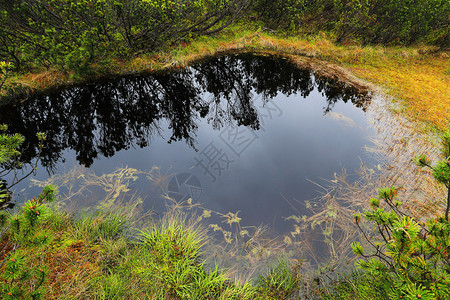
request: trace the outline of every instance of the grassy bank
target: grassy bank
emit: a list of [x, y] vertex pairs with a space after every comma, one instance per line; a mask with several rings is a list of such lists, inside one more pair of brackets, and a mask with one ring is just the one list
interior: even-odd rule
[[[194, 218], [190, 218], [178, 211], [170, 211], [157, 220], [142, 218], [137, 205], [115, 206], [82, 214], [73, 214], [51, 205], [28, 202], [15, 214], [2, 213], [2, 233], [0, 247], [2, 264], [0, 271], [1, 299], [188, 299], [284, 299], [298, 289], [299, 274], [286, 262], [282, 261], [265, 275], [256, 279], [253, 284], [249, 282], [238, 282], [228, 277], [225, 270], [205, 267], [202, 247], [208, 240], [205, 228]], [[33, 222], [30, 222], [30, 206], [37, 212]], [[8, 226], [8, 224], [20, 224], [17, 226]]]
[[[54, 192], [53, 186], [47, 186], [41, 194], [12, 213], [3, 211], [0, 215], [1, 226], [0, 247], [0, 298], [6, 299], [212, 299], [388, 299], [395, 294], [401, 298], [416, 293], [426, 295], [425, 299], [446, 299], [444, 295], [450, 295], [448, 272], [442, 272], [441, 259], [427, 258], [427, 264], [421, 257], [411, 256], [408, 266], [397, 277], [380, 262], [373, 260], [361, 269], [344, 272], [332, 268], [321, 268], [313, 272], [303, 269], [301, 261], [291, 262], [282, 259], [268, 266], [263, 273], [248, 280], [238, 280], [226, 269], [221, 269], [216, 265], [206, 265], [204, 246], [212, 241], [205, 224], [196, 216], [175, 208], [168, 210], [159, 216], [143, 215], [139, 200], [123, 205], [118, 202], [100, 206], [90, 212], [72, 213], [61, 208], [61, 202], [46, 201], [42, 195]], [[412, 241], [419, 245], [408, 245], [400, 258], [409, 257], [412, 250], [421, 251], [421, 239], [416, 239], [418, 223], [406, 218], [412, 225], [404, 225], [407, 235], [398, 240], [395, 236], [391, 242], [404, 244], [404, 237], [412, 235]], [[442, 230], [429, 233], [433, 236], [430, 242], [438, 248], [448, 246], [449, 225], [442, 223]], [[374, 197], [371, 201], [373, 211], [389, 214], [390, 218], [399, 218], [391, 211], [376, 208], [380, 204]], [[417, 279], [424, 274], [430, 274], [430, 278]], [[424, 269], [417, 270], [416, 259]], [[432, 218], [433, 226], [441, 225]], [[447, 241], [442, 246], [439, 237]], [[434, 298], [429, 289], [440, 297]], [[394, 191], [393, 187], [381, 190]], [[367, 252], [373, 251], [367, 244]], [[362, 225], [357, 228], [371, 229]], [[393, 263], [398, 263], [393, 255]], [[362, 249], [358, 241], [357, 248]], [[408, 285], [402, 284], [408, 279]]]
[[64, 85], [83, 82], [107, 76], [114, 76], [124, 74], [148, 72], [184, 67], [201, 59], [220, 53], [235, 51], [273, 52], [291, 56], [293, 60], [300, 61], [301, 65], [315, 69], [319, 68], [329, 75], [339, 77], [344, 80], [349, 80], [348, 76], [342, 76], [342, 72], [335, 72], [336, 66], [341, 67], [356, 77], [381, 88], [401, 105], [399, 111], [412, 119], [423, 121], [443, 131], [450, 120], [450, 93], [448, 86], [450, 75], [450, 62], [448, 52], [434, 52], [435, 48], [429, 46], [403, 47], [393, 47], [348, 45], [338, 45], [332, 42], [332, 38], [323, 33], [314, 36], [286, 37], [265, 31], [257, 30], [243, 30], [241, 26], [235, 26], [214, 36], [201, 37], [189, 44], [182, 43], [158, 53], [143, 54], [128, 60], [114, 60], [107, 66], [93, 66], [90, 77], [74, 79], [71, 73], [62, 73], [54, 69], [36, 70], [27, 74], [16, 74], [11, 77], [10, 86], [16, 86], [11, 90], [17, 93], [43, 90]]
[[[154, 218], [149, 215], [142, 215], [139, 202], [134, 202], [123, 205], [117, 203], [84, 213], [72, 213], [61, 208], [58, 202], [35, 201], [36, 197], [12, 213], [3, 211], [0, 215], [1, 226], [0, 247], [0, 299], [180, 299], [346, 299], [350, 297], [358, 299], [385, 298], [386, 283], [360, 271], [337, 274], [325, 269], [312, 273], [301, 268], [302, 262], [292, 263], [282, 259], [268, 266], [265, 272], [248, 280], [237, 280], [228, 270], [205, 264], [204, 245], [211, 242], [205, 225], [196, 217], [175, 209], [168, 210], [162, 217]], [[43, 199], [41, 194], [37, 199]]]

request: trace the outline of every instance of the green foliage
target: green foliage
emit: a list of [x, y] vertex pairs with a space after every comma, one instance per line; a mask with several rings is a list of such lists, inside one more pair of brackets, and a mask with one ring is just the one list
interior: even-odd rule
[[[239, 286], [231, 282], [218, 270], [217, 265], [213, 270], [207, 271], [200, 259], [201, 250], [205, 237], [197, 223], [191, 223], [180, 213], [166, 215], [163, 219], [153, 224], [139, 233], [139, 242], [132, 247], [121, 247], [114, 259], [116, 263], [108, 265], [104, 274], [94, 280], [93, 285], [97, 291], [97, 296], [104, 299], [116, 299], [129, 296], [136, 297], [147, 295], [155, 299], [163, 299], [167, 297], [175, 299], [253, 299], [255, 295], [255, 289], [248, 284]], [[131, 282], [135, 286], [132, 292], [129, 287]], [[115, 246], [109, 244], [105, 249]], [[129, 241], [124, 243], [133, 246]], [[113, 249], [110, 253], [118, 251]]]
[[305, 12], [306, 0], [279, 0], [275, 1], [267, 0], [260, 0], [254, 2], [252, 8], [266, 24], [272, 27], [280, 27], [291, 32], [293, 32], [301, 26], [301, 19]]
[[450, 7], [449, 1], [437, 0], [410, 0], [396, 1], [391, 0], [387, 1], [377, 1], [378, 7], [376, 11], [377, 15], [377, 21], [385, 26], [375, 26], [374, 31], [375, 39], [382, 41], [386, 41], [389, 39], [397, 39], [398, 42], [409, 43], [420, 37], [425, 36], [434, 30], [438, 30], [444, 26], [448, 26], [448, 21], [442, 17], [442, 14], [448, 14]]
[[447, 187], [450, 183], [450, 159], [449, 161], [450, 156], [445, 161], [441, 161], [437, 162], [433, 169], [433, 175], [436, 180], [446, 185]]
[[123, 237], [125, 235], [128, 224], [127, 217], [119, 210], [115, 211], [109, 210], [100, 211], [100, 210], [92, 213], [88, 213], [76, 219], [76, 225], [77, 230], [75, 233], [75, 237], [83, 239], [93, 241], [93, 240], [112, 239]]
[[445, 133], [444, 131], [443, 137], [441, 142], [442, 144], [442, 150], [441, 150], [443, 157], [448, 159], [450, 156], [450, 126], [449, 128]]
[[379, 198], [387, 204], [386, 208], [375, 206], [364, 213], [365, 219], [375, 224], [378, 236], [371, 236], [363, 230], [359, 221], [357, 225], [367, 239], [369, 251], [358, 242], [351, 245], [355, 254], [364, 258], [358, 262], [358, 266], [364, 271], [364, 276], [380, 279], [388, 296], [392, 299], [447, 299], [450, 295], [450, 224], [444, 220], [429, 219], [425, 224], [416, 221], [401, 211], [398, 202], [394, 201], [397, 194], [394, 187], [379, 189]]
[[[375, 225], [376, 235], [363, 229], [360, 216], [355, 214], [355, 223], [362, 232], [368, 245], [364, 248], [359, 241], [352, 244], [352, 250], [356, 255], [365, 258], [358, 262], [358, 267], [363, 271], [360, 276], [376, 281], [390, 299], [448, 299], [450, 295], [450, 224], [448, 220], [448, 210], [450, 199], [448, 203], [445, 218], [433, 218], [423, 223], [413, 219], [400, 210], [401, 202], [395, 200], [398, 191], [393, 187], [379, 189], [378, 198], [370, 198], [371, 209], [364, 212], [365, 219]], [[419, 166], [431, 168], [435, 179], [450, 188], [450, 132], [450, 128], [443, 134], [442, 145], [442, 151], [443, 160], [439, 162], [433, 167], [430, 160], [423, 154], [414, 159]], [[358, 290], [363, 290], [368, 284], [364, 280], [362, 285], [358, 286]], [[338, 287], [345, 287], [344, 283]]]
[[445, 218], [448, 222], [449, 218], [450, 206], [450, 124], [449, 127], [443, 135], [441, 142], [442, 146], [441, 150], [442, 160], [436, 163], [436, 164], [433, 168], [431, 160], [427, 158], [425, 154], [420, 155], [414, 159], [415, 163], [421, 167], [427, 167], [432, 170], [434, 178], [439, 182], [445, 185], [448, 189], [447, 196], [447, 207], [445, 213]]
[[[269, 27], [286, 29], [290, 28], [301, 29], [307, 32], [314, 28], [336, 31], [338, 42], [344, 42], [347, 37], [357, 38], [366, 43], [409, 44], [420, 40], [448, 47], [449, 34], [448, 29], [449, 22], [447, 17], [450, 11], [450, 3], [445, 0], [325, 0], [311, 1], [299, 0], [277, 1], [257, 0], [253, 5], [253, 10]], [[296, 26], [290, 26], [291, 22]]]
[[[0, 210], [11, 208], [15, 205], [11, 201], [11, 195], [10, 188], [33, 173], [34, 167], [32, 169], [29, 173], [21, 177], [17, 173], [23, 166], [19, 159], [20, 153], [20, 148], [25, 140], [22, 135], [17, 133], [11, 134], [7, 134], [8, 126], [0, 124]], [[37, 135], [39, 143], [38, 145], [39, 151], [43, 148], [43, 144], [46, 138], [45, 133], [38, 133]], [[1, 178], [12, 172], [15, 174], [13, 181], [9, 185], [3, 178]], [[38, 157], [35, 163], [39, 161], [40, 152], [39, 152]]]
[[[14, 167], [20, 168], [20, 163], [16, 159], [20, 153], [17, 149], [20, 147], [24, 140], [23, 136], [16, 134], [11, 136], [6, 134], [7, 126], [5, 125], [0, 125], [0, 168], [2, 168], [0, 171], [0, 176], [6, 174], [10, 170], [16, 168]], [[8, 188], [6, 181], [2, 180], [0, 184], [0, 210], [12, 207], [10, 203], [11, 198], [11, 194]]]
[[137, 274], [145, 281], [157, 282], [159, 287], [155, 291], [157, 298], [162, 297], [163, 294], [181, 298], [191, 297], [194, 299], [211, 299], [218, 298], [225, 286], [225, 277], [219, 275], [217, 268], [208, 274], [206, 273], [202, 264], [198, 262], [199, 253], [203, 240], [198, 230], [188, 227], [180, 216], [176, 216], [165, 220], [157, 227], [153, 226], [145, 231], [141, 232], [142, 254], [140, 261], [133, 262], [134, 266], [133, 271]]
[[30, 246], [35, 249], [43, 252], [53, 238], [49, 232], [42, 230], [41, 225], [48, 215], [48, 209], [47, 204], [54, 201], [56, 194], [54, 187], [48, 185], [37, 197], [30, 200], [24, 204], [19, 214], [3, 213], [3, 217], [7, 220], [2, 222], [2, 242], [3, 247], [0, 251], [5, 254], [1, 264], [6, 266], [0, 272], [0, 279], [3, 283], [0, 292], [2, 299], [15, 299], [19, 298], [30, 299], [39, 299], [45, 294], [42, 286], [47, 276], [45, 263], [37, 261], [35, 255], [26, 251]]
[[38, 65], [48, 67], [52, 66], [64, 70], [75, 71], [75, 76], [83, 76], [91, 74], [90, 66], [94, 63], [102, 64], [110, 62], [110, 57], [120, 57], [132, 55], [138, 51], [160, 48], [194, 35], [209, 34], [224, 28], [243, 11], [249, 0], [217, 0], [195, 1], [176, 0], [172, 1], [154, 0], [150, 1], [136, 0], [57, 0], [37, 1], [26, 1], [0, 2], [0, 59], [7, 61], [14, 61], [16, 68]]
[[385, 291], [386, 287], [386, 278], [380, 277], [372, 277], [361, 271], [355, 271], [349, 274], [341, 273], [336, 279], [327, 284], [326, 289], [328, 292], [324, 295], [322, 295], [322, 299], [378, 299], [380, 300], [389, 298]]
[[8, 77], [9, 73], [10, 70], [13, 69], [13, 64], [9, 62], [1, 61], [0, 62], [0, 93]]
[[20, 164], [16, 160], [20, 153], [18, 149], [22, 145], [24, 141], [24, 137], [19, 134], [14, 134], [10, 135], [6, 134], [7, 129], [7, 125], [0, 125], [0, 164], [3, 168], [8, 167], [12, 164], [17, 165], [15, 166], [20, 167]]
[[267, 274], [259, 276], [257, 280], [257, 285], [260, 293], [267, 299], [288, 299], [293, 293], [299, 289], [300, 277], [297, 269], [292, 267], [287, 261], [281, 260], [278, 265], [268, 270]]
[[415, 158], [415, 160], [416, 164], [422, 167], [429, 166], [431, 165], [431, 162], [425, 154], [422, 154]]
[[[37, 249], [45, 248], [52, 238], [49, 233], [38, 228], [41, 222], [45, 220], [48, 214], [48, 210], [47, 203], [53, 202], [57, 193], [53, 186], [46, 186], [38, 196], [28, 201], [24, 204], [20, 213], [14, 214], [10, 212], [3, 211], [0, 216], [1, 233], [0, 235], [2, 248], [0, 250], [3, 258], [0, 266], [5, 266], [0, 272], [0, 280], [2, 283], [0, 294], [3, 299], [13, 299], [22, 298], [39, 299], [43, 294], [43, 290], [41, 287], [45, 279], [45, 267], [40, 263], [35, 263], [35, 257], [22, 250], [30, 245]], [[7, 134], [7, 125], [0, 125], [0, 168], [1, 166], [0, 177], [10, 172], [21, 168], [23, 166], [17, 159], [20, 154], [19, 150], [24, 141], [24, 136], [17, 134]], [[1, 208], [3, 210], [12, 207], [9, 203], [11, 194], [5, 180], [2, 180], [2, 188], [0, 196]], [[42, 143], [45, 139], [45, 134], [39, 133], [38, 138], [41, 142], [39, 148], [43, 147]]]
[[145, 52], [166, 49], [176, 44], [186, 42], [201, 35], [210, 35], [225, 28], [244, 14], [248, 19], [256, 17], [261, 26], [279, 29], [286, 33], [328, 31], [332, 32], [339, 42], [345, 43], [348, 38], [358, 39], [364, 43], [409, 44], [420, 41], [439, 45], [443, 48], [448, 47], [449, 37], [449, 21], [450, 5], [447, 0], [322, 0], [315, 1], [301, 0], [256, 0], [206, 0], [198, 1], [176, 0], [54, 0], [47, 1], [39, 0], [29, 1], [0, 1], [0, 91], [7, 80], [9, 70], [24, 70], [42, 67], [54, 67], [65, 72], [69, 72], [76, 78], [94, 75], [91, 67], [108, 69], [115, 59], [126, 58]]

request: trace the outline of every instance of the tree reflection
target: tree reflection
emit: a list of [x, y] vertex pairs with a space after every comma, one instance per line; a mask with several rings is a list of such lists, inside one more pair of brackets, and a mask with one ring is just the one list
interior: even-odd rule
[[220, 56], [188, 68], [170, 73], [161, 73], [148, 76], [127, 76], [108, 81], [73, 87], [38, 96], [21, 104], [5, 106], [0, 109], [0, 123], [7, 123], [10, 131], [22, 133], [29, 145], [23, 150], [22, 161], [29, 162], [36, 156], [38, 142], [35, 136], [35, 132], [45, 132], [47, 136], [47, 143], [41, 157], [42, 164], [52, 171], [57, 161], [62, 159], [62, 150], [73, 149], [80, 164], [90, 166], [99, 155], [109, 157], [118, 151], [132, 147], [144, 147], [151, 146], [150, 139], [163, 131], [162, 124], [167, 122], [170, 135], [168, 142], [184, 140], [195, 149], [195, 140], [199, 119], [204, 117], [213, 128], [219, 130], [222, 126], [231, 123], [240, 126], [247, 126], [258, 131], [261, 123], [253, 100], [259, 95], [264, 101], [268, 101], [280, 93], [288, 95], [297, 94], [306, 97], [316, 88], [327, 98], [328, 104], [324, 109], [324, 113], [330, 112], [337, 101], [351, 102], [362, 109], [368, 99], [367, 95], [336, 81], [317, 76], [306, 70], [301, 70], [291, 63], [279, 58], [248, 55]]

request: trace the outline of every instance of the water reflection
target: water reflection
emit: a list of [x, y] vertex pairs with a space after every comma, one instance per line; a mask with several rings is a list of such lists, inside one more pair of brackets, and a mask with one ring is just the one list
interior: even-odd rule
[[167, 73], [142, 76], [130, 76], [59, 90], [49, 94], [38, 96], [21, 104], [5, 106], [0, 109], [0, 123], [8, 124], [10, 131], [22, 133], [25, 137], [28, 144], [23, 150], [22, 158], [24, 162], [30, 161], [36, 156], [38, 143], [35, 132], [46, 132], [48, 141], [41, 157], [42, 165], [52, 171], [59, 160], [63, 160], [62, 152], [66, 149], [73, 149], [76, 154], [76, 159], [81, 165], [90, 166], [98, 156], [111, 157], [118, 151], [132, 147], [151, 147], [152, 138], [162, 134], [164, 124], [168, 124], [169, 135], [168, 142], [184, 140], [189, 146], [196, 149], [196, 135], [201, 119], [206, 119], [212, 128], [218, 130], [224, 126], [230, 124], [246, 126], [255, 130], [260, 130], [260, 117], [254, 105], [254, 97], [257, 93], [266, 102], [280, 93], [287, 95], [296, 94], [306, 97], [316, 88], [327, 100], [327, 104], [323, 109], [324, 113], [329, 113], [338, 101], [351, 102], [358, 107], [364, 108], [368, 95], [342, 83], [315, 75], [309, 71], [299, 69], [287, 60], [270, 57], [248, 55], [224, 56], [214, 58], [192, 67]]

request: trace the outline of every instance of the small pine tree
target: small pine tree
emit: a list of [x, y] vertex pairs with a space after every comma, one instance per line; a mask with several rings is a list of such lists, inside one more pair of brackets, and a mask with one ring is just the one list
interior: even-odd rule
[[448, 129], [444, 134], [441, 142], [442, 146], [441, 154], [443, 159], [436, 163], [433, 167], [431, 160], [430, 161], [424, 153], [415, 159], [416, 164], [422, 167], [428, 167], [433, 171], [433, 175], [435, 179], [439, 182], [444, 184], [447, 188], [447, 204], [445, 212], [445, 220], [447, 221], [449, 220], [450, 204], [450, 125]]
[[[26, 139], [22, 135], [17, 133], [11, 134], [7, 134], [8, 126], [0, 124], [0, 210], [10, 209], [15, 205], [11, 203], [12, 195], [10, 189], [17, 184], [35, 172], [37, 164], [40, 158], [41, 152], [44, 146], [44, 142], [47, 136], [43, 133], [38, 133], [37, 135], [39, 142], [38, 146], [39, 152], [35, 161], [31, 165], [31, 171], [23, 176], [18, 176], [18, 170], [22, 169], [23, 166], [19, 159], [20, 155], [20, 148]], [[15, 174], [13, 181], [8, 185], [7, 181], [3, 177], [12, 172]]]
[[30, 246], [41, 251], [49, 244], [52, 239], [51, 234], [47, 232], [38, 230], [40, 223], [45, 220], [48, 214], [48, 210], [47, 203], [53, 202], [55, 198], [56, 192], [53, 186], [46, 186], [38, 196], [26, 202], [23, 206], [20, 214], [13, 214], [9, 213], [3, 214], [2, 230], [3, 234], [2, 239], [6, 242], [4, 247], [0, 251], [6, 254], [0, 264], [1, 266], [5, 265], [2, 273], [0, 273], [0, 280], [3, 281], [0, 292], [2, 299], [16, 299], [20, 297], [27, 299], [39, 299], [45, 294], [43, 290], [42, 286], [45, 281], [47, 272], [44, 262], [39, 260], [36, 262], [35, 258], [20, 249]]
[[[38, 230], [38, 225], [48, 216], [48, 208], [47, 203], [53, 202], [57, 192], [53, 186], [46, 186], [38, 196], [28, 201], [24, 204], [20, 213], [13, 214], [5, 209], [12, 208], [10, 201], [12, 194], [9, 188], [29, 176], [32, 172], [18, 179], [8, 186], [6, 182], [1, 177], [12, 171], [16, 171], [23, 167], [18, 159], [20, 152], [20, 147], [24, 141], [23, 135], [18, 134], [6, 135], [7, 125], [0, 125], [0, 171], [0, 246], [0, 295], [0, 299], [39, 299], [45, 294], [42, 286], [46, 277], [46, 268], [42, 261], [21, 250], [31, 245], [36, 249], [43, 249], [52, 239], [49, 233]], [[39, 133], [40, 149], [43, 149], [44, 134]]]
[[379, 197], [370, 200], [372, 208], [364, 213], [364, 218], [375, 224], [375, 235], [371, 235], [361, 227], [361, 215], [355, 215], [355, 222], [358, 228], [362, 231], [371, 251], [369, 251], [358, 242], [352, 244], [353, 251], [356, 255], [365, 258], [358, 262], [358, 267], [362, 269], [366, 276], [382, 281], [387, 295], [392, 299], [450, 299], [450, 224], [442, 219], [430, 219], [424, 224], [418, 222], [400, 210], [401, 202], [395, 200], [397, 193], [394, 187], [379, 189]]

